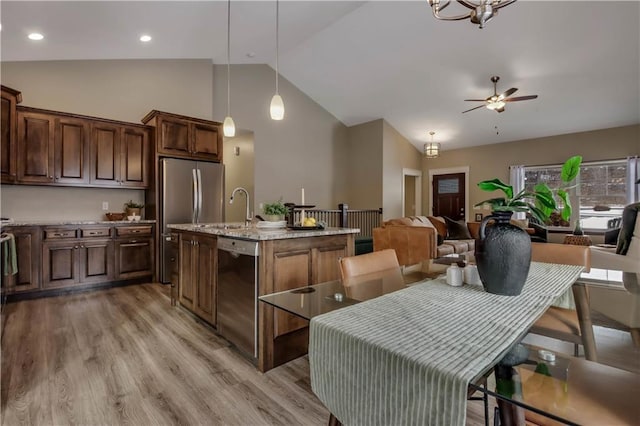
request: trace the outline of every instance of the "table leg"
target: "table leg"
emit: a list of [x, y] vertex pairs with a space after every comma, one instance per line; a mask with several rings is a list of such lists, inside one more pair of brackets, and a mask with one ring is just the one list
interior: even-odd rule
[[[519, 375], [513, 367], [499, 364], [494, 367], [494, 371], [497, 384], [498, 392], [508, 398], [518, 398], [522, 391]], [[496, 398], [497, 403], [499, 410], [500, 426], [520, 426], [525, 425], [524, 409], [500, 398]]]
[[579, 319], [580, 331], [585, 352], [585, 358], [590, 361], [597, 362], [597, 353], [591, 318], [586, 286], [580, 283], [576, 283], [572, 287], [578, 319]]

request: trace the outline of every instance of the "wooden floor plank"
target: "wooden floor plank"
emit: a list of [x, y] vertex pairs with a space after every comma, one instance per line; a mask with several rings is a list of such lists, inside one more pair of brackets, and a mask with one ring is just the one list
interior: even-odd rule
[[[263, 374], [210, 327], [179, 307], [171, 307], [166, 285], [144, 284], [13, 303], [9, 305], [2, 345], [0, 400], [1, 423], [5, 425], [94, 424], [168, 425], [183, 424], [234, 425], [326, 425], [329, 413], [311, 391], [308, 358], [302, 357]], [[595, 330], [599, 354], [620, 366], [637, 364], [638, 354], [624, 335]], [[484, 425], [482, 403], [473, 401], [468, 403], [467, 424]]]

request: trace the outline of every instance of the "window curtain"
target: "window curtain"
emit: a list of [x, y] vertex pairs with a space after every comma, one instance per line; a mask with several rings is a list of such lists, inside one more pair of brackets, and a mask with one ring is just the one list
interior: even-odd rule
[[627, 200], [628, 204], [640, 202], [640, 184], [636, 183], [640, 177], [640, 159], [636, 156], [634, 157], [628, 157], [627, 160]]
[[[513, 165], [509, 167], [510, 173], [510, 184], [513, 188], [514, 196], [525, 188], [525, 165]], [[514, 219], [525, 219], [527, 215], [523, 212], [515, 212], [512, 217]]]

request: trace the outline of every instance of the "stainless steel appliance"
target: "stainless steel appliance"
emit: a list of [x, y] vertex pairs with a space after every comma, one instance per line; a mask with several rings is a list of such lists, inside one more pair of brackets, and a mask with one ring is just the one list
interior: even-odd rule
[[232, 343], [242, 352], [257, 359], [258, 354], [257, 333], [258, 269], [259, 249], [258, 242], [219, 237], [217, 241], [218, 253], [218, 276], [217, 329], [219, 333]]
[[172, 255], [170, 233], [167, 225], [173, 223], [201, 223], [224, 222], [224, 168], [223, 164], [177, 159], [170, 159], [166, 158], [160, 160], [160, 181], [162, 186], [160, 192], [160, 210], [159, 214], [162, 228], [161, 261], [160, 280], [164, 283], [170, 282], [171, 274], [171, 259]]

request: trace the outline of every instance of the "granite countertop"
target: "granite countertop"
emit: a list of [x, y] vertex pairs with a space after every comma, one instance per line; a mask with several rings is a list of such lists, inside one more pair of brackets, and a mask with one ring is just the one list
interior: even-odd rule
[[109, 221], [95, 220], [91, 221], [85, 220], [52, 220], [48, 221], [42, 220], [30, 220], [26, 221], [22, 221], [2, 222], [2, 227], [21, 226], [51, 226], [74, 225], [123, 225], [127, 224], [131, 225], [142, 224], [155, 224], [156, 220], [149, 220], [129, 221], [125, 220], [121, 221]]
[[275, 229], [259, 229], [254, 226], [246, 227], [241, 223], [214, 223], [212, 224], [169, 224], [168, 227], [175, 230], [187, 231], [233, 238], [251, 240], [255, 241], [284, 239], [301, 238], [347, 234], [355, 234], [361, 231], [357, 228], [329, 228], [314, 230], [293, 230], [285, 228]]

